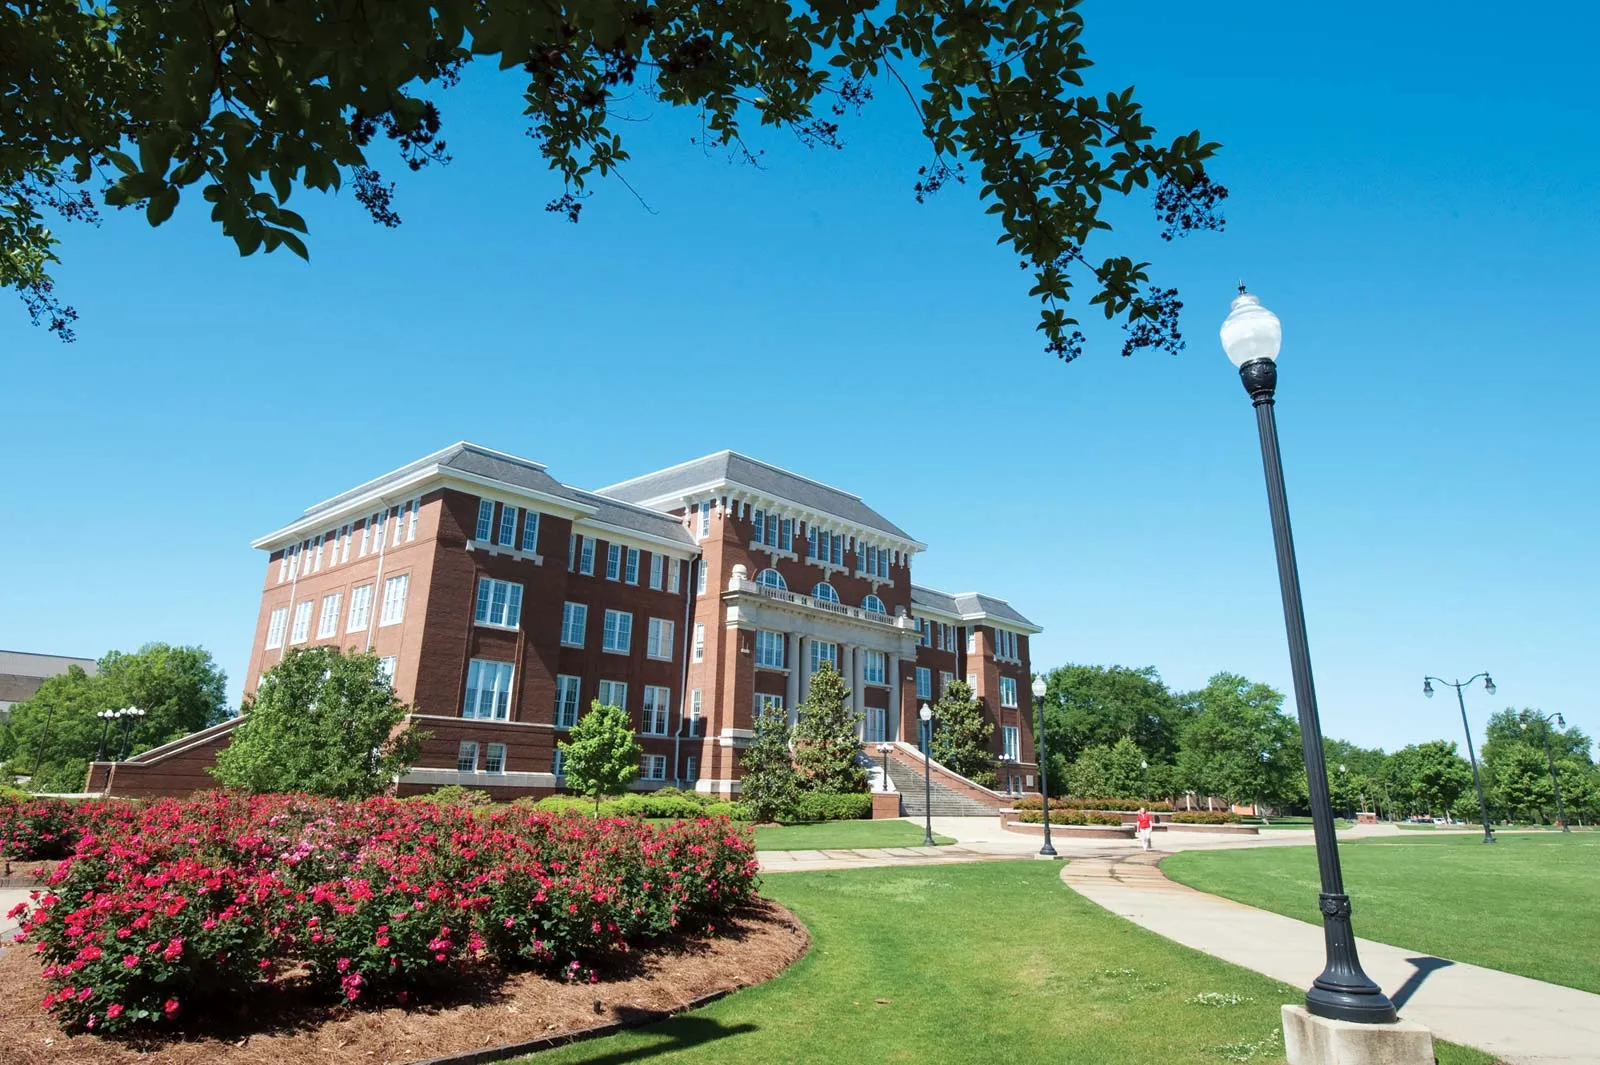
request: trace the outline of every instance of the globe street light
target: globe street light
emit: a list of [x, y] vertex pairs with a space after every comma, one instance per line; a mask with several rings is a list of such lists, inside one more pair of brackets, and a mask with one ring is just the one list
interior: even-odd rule
[[931, 778], [930, 755], [933, 713], [929, 705], [925, 703], [919, 709], [919, 716], [923, 726], [923, 746], [925, 762], [925, 835], [923, 846], [936, 846], [931, 827]]
[[889, 755], [893, 748], [891, 744], [886, 742], [879, 745], [877, 749], [882, 757], [882, 790], [886, 793], [889, 789], [889, 772], [888, 767]]
[[1479, 801], [1484, 835], [1483, 842], [1487, 844], [1496, 842], [1491, 826], [1489, 814], [1476, 759], [1462, 693], [1462, 689], [1482, 677], [1486, 693], [1493, 695], [1497, 689], [1487, 672], [1482, 672], [1462, 681], [1453, 682], [1430, 676], [1425, 677], [1423, 694], [1430, 699], [1435, 693], [1431, 682], [1437, 680], [1442, 684], [1454, 687], [1457, 694], [1472, 770], [1474, 783]]
[[117, 761], [125, 760], [128, 754], [129, 743], [136, 720], [145, 716], [145, 711], [139, 708], [129, 706], [121, 712], [123, 733], [121, 752]]
[[1242, 284], [1219, 334], [1227, 356], [1237, 368], [1256, 411], [1287, 634], [1321, 882], [1320, 906], [1325, 932], [1325, 968], [1304, 996], [1308, 1012], [1320, 1017], [1366, 1023], [1389, 1023], [1398, 1019], [1393, 1003], [1361, 969], [1351, 922], [1351, 905], [1343, 885], [1331, 808], [1326, 767], [1275, 421], [1276, 360], [1281, 344], [1281, 323]]
[[95, 715], [102, 720], [102, 731], [100, 736], [96, 762], [103, 762], [105, 758], [105, 745], [111, 721], [121, 716], [121, 710], [105, 709]]
[[1547, 727], [1544, 731], [1544, 744], [1547, 755], [1547, 760], [1558, 808], [1558, 815], [1563, 832], [1570, 832], [1570, 826], [1568, 825], [1556, 770], [1554, 765], [1549, 736], [1550, 732], [1549, 726], [1552, 719], [1562, 728], [1566, 728], [1564, 718], [1559, 712], [1551, 715], [1537, 714]]
[[1146, 804], [1150, 803], [1150, 795], [1148, 781], [1148, 760], [1141, 760], [1141, 769], [1143, 784], [1143, 793]]
[[1037, 759], [1040, 771], [1040, 782], [1043, 812], [1044, 840], [1043, 845], [1038, 853], [1042, 857], [1053, 858], [1057, 856], [1057, 852], [1052, 845], [1048, 788], [1048, 759], [1046, 735], [1044, 700], [1047, 689], [1046, 681], [1037, 675], [1032, 683], [1031, 690], [1038, 719], [1038, 744]]

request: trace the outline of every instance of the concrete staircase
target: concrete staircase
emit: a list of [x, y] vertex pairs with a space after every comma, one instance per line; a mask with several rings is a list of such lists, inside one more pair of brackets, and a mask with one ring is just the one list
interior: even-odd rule
[[[996, 810], [945, 786], [935, 776], [930, 784], [931, 810], [933, 816], [969, 817], [996, 817]], [[925, 816], [928, 808], [924, 803], [925, 785], [923, 773], [904, 764], [892, 757], [888, 763], [890, 778], [901, 797], [901, 811], [903, 816]]]

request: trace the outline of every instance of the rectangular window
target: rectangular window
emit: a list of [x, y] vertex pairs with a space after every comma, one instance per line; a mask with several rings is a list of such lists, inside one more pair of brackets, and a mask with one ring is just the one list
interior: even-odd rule
[[368, 549], [370, 529], [370, 522], [364, 522], [361, 531], [361, 545], [359, 549], [358, 556], [363, 557], [368, 553]]
[[564, 775], [564, 754], [558, 747], [554, 749], [552, 759], [552, 774], [559, 777]]
[[521, 551], [528, 553], [537, 553], [537, 545], [539, 521], [539, 512], [531, 510], [527, 510], [524, 515], [521, 544]]
[[661, 781], [666, 779], [666, 755], [647, 755], [643, 758], [642, 767], [642, 779], [649, 781]]
[[408, 589], [409, 574], [389, 578], [385, 581], [382, 608], [379, 624], [383, 626], [400, 623], [403, 619], [405, 603]]
[[755, 696], [755, 703], [754, 707], [755, 715], [758, 719], [770, 712], [775, 712], [782, 716], [784, 709], [784, 696], [757, 692]]
[[881, 708], [867, 707], [865, 717], [865, 740], [868, 742], [883, 743], [887, 737], [886, 727], [887, 719], [887, 711]]
[[831, 560], [834, 565], [839, 566], [843, 564], [843, 552], [844, 536], [836, 534], [832, 538]]
[[514, 668], [512, 663], [474, 659], [469, 662], [466, 697], [462, 717], [492, 720], [508, 720]]
[[610, 680], [600, 680], [599, 685], [598, 699], [601, 704], [626, 709], [627, 691], [627, 686], [625, 682]]
[[498, 743], [491, 743], [486, 746], [485, 763], [485, 772], [491, 774], [501, 774], [505, 772], [506, 745]]
[[458, 750], [457, 771], [468, 773], [475, 773], [477, 766], [478, 744], [474, 741], [461, 741]]
[[863, 669], [863, 677], [864, 683], [883, 685], [887, 684], [887, 657], [884, 652], [867, 650], [864, 654]]
[[966, 676], [966, 682], [968, 687], [976, 694], [978, 685], [977, 682], [978, 678], [978, 674], [974, 672], [969, 672]]
[[967, 633], [966, 642], [966, 651], [969, 655], [978, 653], [977, 642], [977, 630], [973, 629]]
[[287, 578], [290, 553], [286, 547], [279, 555], [279, 560], [280, 564], [278, 570], [277, 583], [283, 583]]
[[954, 681], [954, 675], [949, 672], [941, 671], [940, 676], [940, 692], [941, 698], [944, 693], [948, 692]]
[[506, 504], [501, 504], [501, 515], [498, 532], [497, 543], [502, 546], [514, 546], [518, 521], [519, 508]]
[[378, 664], [379, 671], [392, 689], [397, 665], [397, 660], [396, 656], [386, 656], [379, 659]]
[[928, 620], [924, 618], [918, 617], [915, 620], [919, 635], [918, 640], [918, 645], [925, 647], [931, 646], [930, 633], [930, 626]]
[[373, 544], [374, 549], [381, 552], [387, 530], [388, 510], [376, 513], [372, 518], [376, 525], [375, 536]]
[[313, 600], [306, 600], [296, 604], [290, 641], [296, 644], [305, 642], [309, 637], [310, 622], [313, 606]]
[[342, 598], [342, 593], [336, 593], [324, 597], [319, 617], [317, 635], [318, 639], [336, 636]]
[[755, 639], [756, 651], [756, 666], [777, 669], [783, 669], [785, 665], [785, 638], [782, 632], [763, 630], [757, 630]]
[[706, 594], [707, 588], [707, 577], [708, 571], [703, 559], [699, 563], [697, 570], [697, 596], [702, 596]]
[[608, 546], [606, 569], [606, 579], [613, 581], [620, 581], [622, 552], [621, 545], [611, 542]]
[[478, 582], [475, 618], [476, 624], [500, 628], [515, 629], [519, 626], [522, 594], [522, 584], [481, 577]]
[[763, 510], [757, 509], [752, 512], [753, 531], [754, 530], [753, 540], [757, 543], [762, 543], [766, 529], [766, 516]]
[[568, 675], [556, 675], [556, 696], [554, 720], [555, 727], [561, 729], [571, 729], [576, 723], [578, 718], [581, 682], [579, 677]]
[[837, 670], [838, 666], [838, 646], [832, 642], [828, 643], [812, 640], [811, 644], [810, 665], [813, 673], [819, 670], [824, 661]]
[[266, 649], [273, 649], [281, 647], [283, 643], [288, 616], [288, 607], [279, 607], [271, 611], [265, 645]]
[[916, 698], [923, 700], [933, 699], [931, 669], [927, 667], [917, 667], [915, 671], [916, 691]]
[[793, 518], [782, 518], [780, 526], [779, 546], [781, 550], [789, 551], [793, 550]]
[[350, 524], [345, 524], [340, 531], [340, 562], [344, 563], [349, 561], [350, 553], [352, 528]]
[[698, 759], [694, 756], [689, 756], [685, 758], [684, 767], [684, 777], [685, 781], [691, 784], [698, 780]]
[[639, 584], [639, 571], [640, 553], [637, 548], [627, 548], [624, 579], [626, 583], [634, 585]]
[[671, 660], [673, 653], [674, 631], [674, 621], [652, 618], [648, 621], [647, 646], [647, 656], [654, 659]]
[[350, 632], [365, 631], [369, 624], [374, 585], [368, 584], [353, 588], [346, 631]]
[[703, 623], [696, 623], [694, 627], [694, 639], [692, 655], [692, 661], [697, 662], [703, 661], [705, 645], [705, 627]]
[[667, 591], [671, 594], [678, 595], [681, 589], [681, 567], [683, 563], [675, 559], [668, 561], [669, 566]]
[[319, 533], [313, 540], [313, 545], [314, 555], [312, 568], [312, 572], [319, 572], [322, 566], [323, 550], [323, 536]]
[[710, 503], [702, 503], [695, 505], [698, 510], [697, 523], [697, 539], [705, 539], [709, 534]]
[[587, 605], [567, 601], [563, 606], [563, 616], [561, 634], [561, 643], [566, 646], [583, 647], [586, 636]]
[[1004, 726], [1002, 730], [1004, 754], [1007, 759], [1013, 761], [1020, 761], [1020, 734], [1018, 726]]
[[415, 541], [420, 506], [419, 500], [414, 499], [407, 503], [409, 512], [407, 521], [406, 538], [407, 542]]
[[494, 501], [487, 499], [480, 499], [474, 540], [489, 543], [493, 527]]
[[411, 505], [409, 500], [406, 504], [392, 508], [391, 512], [394, 519], [393, 532], [393, 546], [398, 546], [401, 542], [404, 522]]
[[580, 538], [578, 534], [572, 533], [569, 537], [568, 568], [569, 572], [576, 570], [577, 553], [577, 549]]
[[644, 689], [642, 723], [641, 732], [646, 735], [665, 736], [668, 730], [670, 695], [670, 689], [662, 686], [646, 685]]
[[999, 682], [1001, 707], [1014, 708], [1018, 706], [1017, 695], [1017, 683], [1014, 678], [1006, 677], [1000, 677]]
[[662, 590], [664, 575], [664, 558], [659, 552], [652, 552], [650, 560], [649, 587], [654, 590]]
[[703, 702], [701, 689], [697, 688], [691, 691], [689, 705], [689, 724], [688, 733], [691, 737], [700, 735]]
[[604, 617], [604, 623], [602, 649], [609, 652], [627, 654], [631, 648], [631, 628], [632, 618], [631, 613], [614, 610], [606, 610]]

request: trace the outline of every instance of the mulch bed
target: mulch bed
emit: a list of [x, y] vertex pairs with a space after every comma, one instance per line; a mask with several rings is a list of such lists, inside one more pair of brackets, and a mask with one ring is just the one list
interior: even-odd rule
[[634, 955], [632, 968], [595, 984], [569, 984], [521, 971], [458, 990], [452, 999], [413, 1000], [408, 1007], [357, 1009], [306, 998], [287, 981], [280, 989], [251, 996], [235, 1017], [190, 1018], [190, 1029], [159, 1040], [111, 1040], [88, 1035], [68, 1035], [38, 1006], [45, 989], [40, 964], [26, 943], [0, 953], [0, 1045], [6, 1065], [285, 1065], [314, 1061], [321, 1065], [391, 1065], [580, 1032], [599, 1026], [637, 1021], [645, 1013], [679, 1010], [698, 999], [766, 981], [800, 958], [809, 947], [809, 934], [785, 908], [761, 899], [713, 937], [686, 938]]

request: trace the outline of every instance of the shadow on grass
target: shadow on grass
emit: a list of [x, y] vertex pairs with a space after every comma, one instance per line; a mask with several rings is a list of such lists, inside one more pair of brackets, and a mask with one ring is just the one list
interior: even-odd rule
[[[691, 1014], [685, 1014], [638, 1028], [638, 1035], [649, 1041], [644, 1045], [623, 1048], [591, 1057], [581, 1057], [583, 1065], [622, 1065], [688, 1049], [717, 1040], [758, 1031], [760, 1026], [749, 1023], [726, 1025], [712, 1018]], [[616, 1012], [618, 1021], [625, 1025], [637, 1024], [655, 1016], [653, 1012], [618, 1006]]]
[[1432, 956], [1421, 956], [1406, 959], [1416, 969], [1397, 990], [1389, 996], [1396, 1009], [1403, 1007], [1434, 971], [1456, 964], [1452, 961]]

